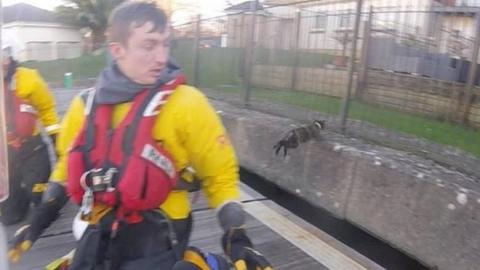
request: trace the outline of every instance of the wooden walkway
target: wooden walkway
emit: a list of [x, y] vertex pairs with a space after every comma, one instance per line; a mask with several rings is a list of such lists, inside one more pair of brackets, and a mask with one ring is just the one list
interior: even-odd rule
[[[306, 223], [302, 220], [251, 189], [247, 186], [242, 184], [242, 199], [245, 210], [248, 214], [247, 221], [247, 230], [256, 248], [265, 255], [277, 270], [309, 270], [340, 269], [349, 270], [382, 269], [376, 265], [311, 225]], [[41, 270], [51, 261], [66, 254], [74, 248], [74, 240], [71, 230], [72, 220], [79, 208], [69, 203], [62, 211], [62, 215], [42, 236], [28, 253], [24, 255], [19, 263], [10, 266], [11, 270]], [[194, 227], [190, 244], [209, 252], [222, 253], [220, 244], [221, 230], [218, 224], [214, 211], [208, 208], [204, 199], [200, 196], [199, 200], [193, 204]], [[20, 225], [6, 227], [8, 238], [12, 237], [15, 231]]]

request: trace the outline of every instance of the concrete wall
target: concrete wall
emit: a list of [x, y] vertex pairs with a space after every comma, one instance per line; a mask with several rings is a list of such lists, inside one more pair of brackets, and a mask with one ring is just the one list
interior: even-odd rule
[[480, 226], [480, 180], [470, 178], [457, 172], [441, 167], [430, 161], [401, 152], [372, 145], [358, 140], [348, 139], [333, 133], [325, 132], [321, 141], [310, 142], [289, 153], [286, 157], [273, 155], [272, 145], [290, 128], [298, 123], [291, 120], [253, 111], [244, 110], [222, 102], [214, 102], [214, 106], [222, 112], [222, 118], [237, 152], [240, 163], [243, 167], [268, 179], [283, 188], [334, 214], [351, 222], [414, 256], [431, 267], [437, 267], [441, 270], [453, 269], [460, 270], [476, 270], [480, 259], [480, 235], [477, 230]]

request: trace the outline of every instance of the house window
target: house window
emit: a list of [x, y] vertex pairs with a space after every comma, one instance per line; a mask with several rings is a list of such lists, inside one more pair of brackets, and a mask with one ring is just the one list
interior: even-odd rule
[[353, 15], [352, 10], [348, 10], [344, 12], [340, 15], [340, 20], [339, 27], [342, 28], [350, 28], [352, 27], [353, 19]]
[[320, 12], [322, 13], [317, 13], [316, 17], [315, 18], [315, 28], [318, 29], [323, 29], [327, 28], [327, 17], [326, 13]]

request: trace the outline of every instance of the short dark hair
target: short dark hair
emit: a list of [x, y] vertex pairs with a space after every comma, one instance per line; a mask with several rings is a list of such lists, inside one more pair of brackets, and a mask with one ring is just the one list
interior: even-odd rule
[[146, 23], [149, 22], [153, 23], [153, 27], [150, 31], [152, 32], [159, 31], [163, 32], [166, 28], [168, 20], [166, 13], [154, 3], [126, 1], [114, 9], [109, 19], [108, 38], [108, 42], [119, 42], [125, 45], [131, 34], [131, 27], [137, 28], [142, 26]]

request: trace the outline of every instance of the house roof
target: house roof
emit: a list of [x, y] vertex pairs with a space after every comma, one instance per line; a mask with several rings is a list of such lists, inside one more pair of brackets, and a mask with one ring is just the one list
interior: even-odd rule
[[250, 11], [250, 6], [252, 2], [256, 2], [256, 10], [263, 10], [263, 6], [257, 1], [248, 1], [233, 5], [225, 9], [225, 11]]
[[3, 7], [3, 23], [9, 23], [18, 21], [25, 22], [57, 22], [56, 16], [54, 12], [46, 10], [24, 3], [19, 3], [14, 5]]

